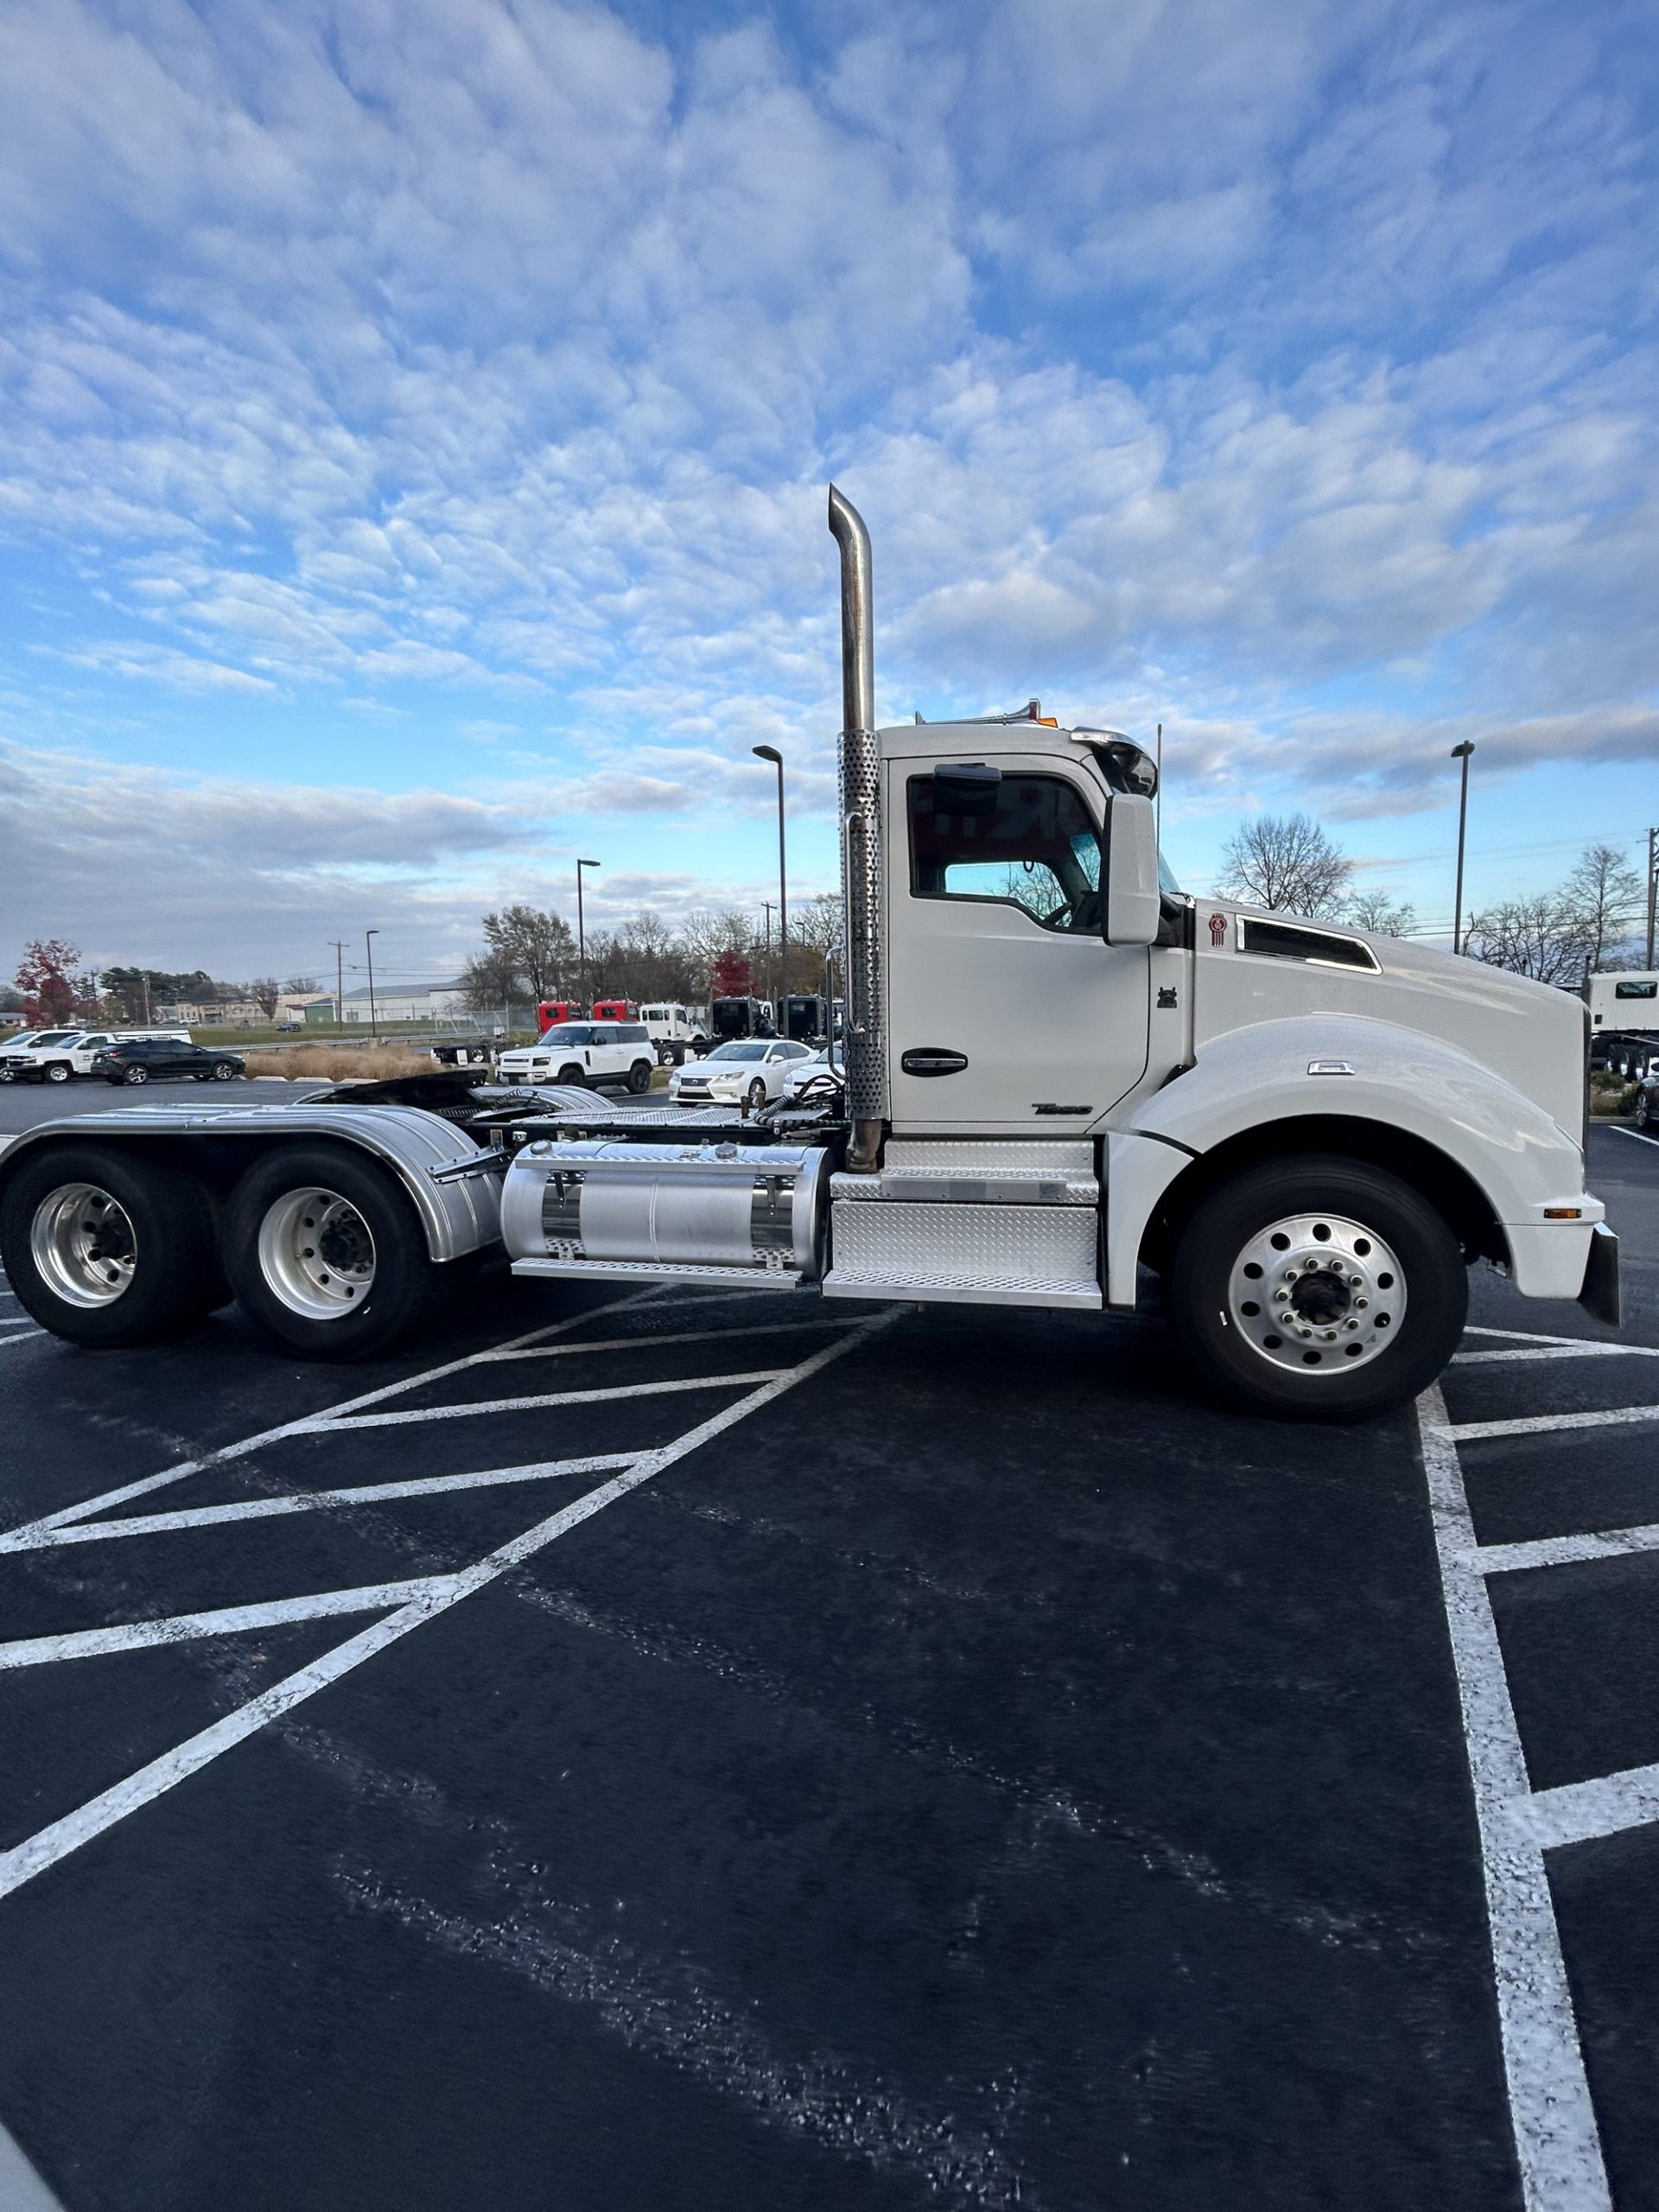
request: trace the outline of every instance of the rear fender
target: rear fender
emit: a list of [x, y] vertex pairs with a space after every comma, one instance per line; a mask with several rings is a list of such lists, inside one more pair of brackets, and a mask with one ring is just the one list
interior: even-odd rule
[[224, 1181], [214, 1171], [214, 1154], [222, 1147], [236, 1154], [240, 1165], [290, 1139], [328, 1138], [369, 1154], [393, 1173], [414, 1205], [432, 1262], [442, 1263], [492, 1246], [499, 1241], [499, 1183], [491, 1159], [461, 1128], [417, 1107], [299, 1103], [266, 1107], [143, 1105], [64, 1118], [42, 1124], [18, 1137], [0, 1159], [0, 1190], [21, 1160], [54, 1142], [92, 1139], [133, 1146], [166, 1146], [174, 1159], [199, 1155], [208, 1181]]

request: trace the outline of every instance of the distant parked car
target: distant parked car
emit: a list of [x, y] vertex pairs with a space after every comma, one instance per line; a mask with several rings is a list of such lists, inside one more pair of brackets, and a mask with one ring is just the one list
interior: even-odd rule
[[240, 1055], [220, 1049], [200, 1046], [188, 1040], [151, 1038], [115, 1044], [99, 1055], [93, 1071], [112, 1084], [141, 1084], [155, 1079], [192, 1077], [198, 1081], [227, 1081], [245, 1073], [245, 1062]]
[[1650, 1131], [1659, 1125], [1659, 1070], [1648, 1070], [1639, 1078], [1633, 1109], [1633, 1119], [1637, 1130]]
[[670, 1079], [670, 1101], [688, 1105], [741, 1103], [749, 1114], [784, 1095], [794, 1069], [811, 1056], [804, 1045], [779, 1039], [757, 1039], [735, 1040], [717, 1046], [707, 1057], [677, 1069]]
[[792, 1064], [789, 1070], [785, 1096], [791, 1099], [800, 1098], [810, 1086], [826, 1078], [839, 1082], [842, 1079], [843, 1062], [838, 1058], [832, 1069], [827, 1048], [821, 1046], [805, 1058]]

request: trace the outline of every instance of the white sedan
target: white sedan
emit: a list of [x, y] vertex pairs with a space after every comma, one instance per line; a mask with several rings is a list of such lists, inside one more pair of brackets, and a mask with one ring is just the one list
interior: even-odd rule
[[789, 1071], [785, 1096], [797, 1100], [817, 1079], [829, 1077], [838, 1082], [844, 1078], [843, 1063], [839, 1053], [832, 1067], [827, 1047], [821, 1045], [810, 1052], [806, 1058], [794, 1064]]
[[686, 1104], [740, 1104], [747, 1114], [785, 1095], [794, 1070], [810, 1055], [805, 1045], [781, 1039], [732, 1040], [716, 1047], [705, 1058], [687, 1063], [674, 1071], [669, 1084], [670, 1102]]

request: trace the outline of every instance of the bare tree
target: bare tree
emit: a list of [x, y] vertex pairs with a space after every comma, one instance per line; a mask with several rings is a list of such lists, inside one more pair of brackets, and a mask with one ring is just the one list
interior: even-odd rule
[[1578, 986], [1585, 969], [1588, 949], [1583, 918], [1562, 895], [1548, 893], [1499, 903], [1471, 918], [1465, 949], [1483, 962], [1569, 990]]
[[1583, 939], [1585, 957], [1592, 970], [1635, 964], [1635, 954], [1630, 940], [1634, 918], [1643, 911], [1644, 888], [1642, 876], [1618, 849], [1604, 843], [1587, 844], [1561, 888], [1560, 903], [1573, 918]]
[[1245, 823], [1224, 848], [1224, 872], [1217, 887], [1224, 895], [1236, 897], [1275, 911], [1313, 917], [1334, 917], [1343, 910], [1354, 867], [1311, 817], [1300, 812], [1287, 816], [1261, 815]]
[[463, 1001], [471, 1012], [485, 1013], [508, 1006], [523, 992], [522, 980], [518, 967], [511, 957], [491, 948], [466, 961], [461, 969], [459, 980]]
[[1408, 901], [1395, 901], [1391, 893], [1382, 888], [1353, 894], [1343, 905], [1341, 918], [1370, 934], [1399, 938], [1408, 935], [1416, 925], [1415, 907]]
[[507, 962], [532, 999], [568, 995], [574, 986], [577, 964], [577, 949], [575, 937], [562, 916], [520, 904], [484, 916], [482, 925], [488, 952], [481, 957]]
[[255, 1001], [267, 1021], [272, 1020], [283, 988], [275, 976], [253, 979], [246, 987], [246, 995]]

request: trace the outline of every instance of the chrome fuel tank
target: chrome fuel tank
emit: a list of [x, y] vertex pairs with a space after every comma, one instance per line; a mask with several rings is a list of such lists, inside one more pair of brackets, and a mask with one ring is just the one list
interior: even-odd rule
[[741, 1274], [763, 1286], [787, 1287], [818, 1279], [832, 1160], [823, 1148], [720, 1144], [694, 1146], [595, 1141], [532, 1142], [517, 1154], [505, 1179], [501, 1202], [502, 1235], [517, 1273], [540, 1275], [696, 1276]]

